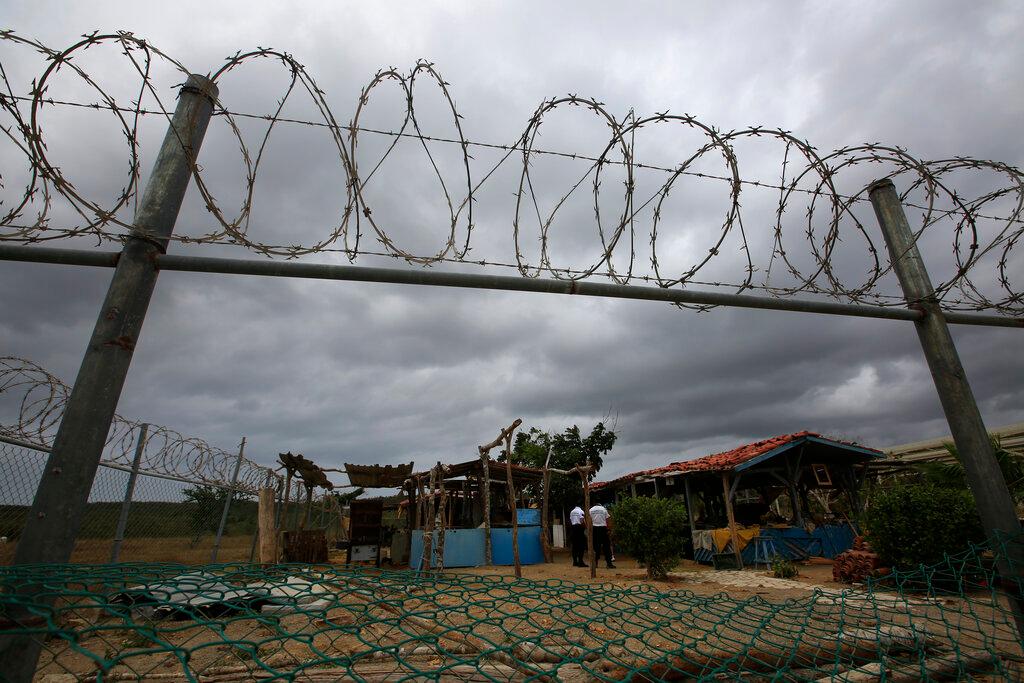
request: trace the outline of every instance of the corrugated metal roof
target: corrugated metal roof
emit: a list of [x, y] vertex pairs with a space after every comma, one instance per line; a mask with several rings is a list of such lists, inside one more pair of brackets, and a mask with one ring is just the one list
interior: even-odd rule
[[[952, 463], [955, 459], [944, 446], [948, 443], [953, 443], [952, 435], [938, 438], [890, 447], [884, 450], [888, 455], [905, 463], [941, 462]], [[1012, 452], [1024, 453], [1024, 421], [990, 430], [990, 434], [998, 438], [1003, 448]]]
[[812, 438], [816, 440], [841, 446], [854, 446], [859, 449], [882, 455], [880, 451], [864, 447], [856, 444], [828, 439], [808, 430], [795, 433], [777, 436], [744, 445], [734, 449], [691, 460], [674, 462], [664, 466], [628, 474], [611, 481], [594, 483], [591, 487], [599, 489], [609, 485], [632, 480], [645, 476], [659, 476], [700, 471], [709, 472], [730, 471], [746, 462], [803, 439]]

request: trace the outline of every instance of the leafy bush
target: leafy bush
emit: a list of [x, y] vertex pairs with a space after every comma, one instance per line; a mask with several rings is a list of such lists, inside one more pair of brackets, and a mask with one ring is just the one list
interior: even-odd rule
[[775, 578], [789, 579], [797, 576], [798, 572], [797, 568], [791, 560], [778, 554], [772, 559], [771, 566], [772, 573]]
[[971, 543], [983, 540], [984, 534], [973, 498], [968, 491], [940, 487], [930, 484], [904, 484], [876, 492], [864, 514], [864, 524], [871, 545], [885, 563], [897, 568], [910, 568], [940, 562], [945, 554], [957, 553], [968, 548]]
[[688, 526], [686, 507], [679, 501], [646, 497], [626, 498], [616, 504], [612, 512], [616, 548], [624, 551], [646, 565], [648, 578], [663, 578], [679, 563]]

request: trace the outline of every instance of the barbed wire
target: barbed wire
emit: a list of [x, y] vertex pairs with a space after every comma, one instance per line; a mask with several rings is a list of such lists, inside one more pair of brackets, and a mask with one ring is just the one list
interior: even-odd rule
[[[52, 447], [70, 392], [68, 385], [36, 363], [19, 357], [0, 356], [0, 406], [6, 407], [10, 414], [0, 415], [0, 435], [26, 442], [48, 451]], [[186, 436], [168, 427], [150, 424], [140, 460], [140, 470], [203, 484], [229, 486], [239, 455], [212, 446], [202, 439]], [[124, 468], [132, 467], [142, 423], [115, 414], [102, 456], [102, 463]], [[273, 470], [242, 457], [235, 489], [255, 494], [267, 484], [279, 488], [283, 486], [283, 478]]]
[[[853, 209], [866, 204], [867, 186], [857, 174], [871, 164], [880, 169], [870, 177], [897, 179], [906, 205], [918, 212], [917, 239], [941, 225], [951, 227], [952, 269], [935, 287], [945, 309], [996, 311], [1010, 316], [1024, 316], [1024, 299], [1011, 253], [1024, 232], [1024, 172], [1007, 164], [964, 157], [922, 161], [900, 147], [874, 143], [844, 147], [822, 155], [808, 142], [783, 129], [758, 126], [723, 132], [689, 114], [613, 115], [601, 101], [573, 94], [543, 101], [528, 119], [525, 130], [509, 145], [468, 140], [450, 87], [432, 63], [420, 60], [407, 73], [391, 68], [379, 71], [360, 92], [352, 118], [342, 125], [313, 76], [288, 52], [261, 48], [232, 55], [212, 76], [215, 82], [260, 59], [280, 66], [288, 81], [272, 113], [237, 112], [218, 101], [215, 114], [226, 121], [245, 167], [244, 193], [237, 213], [229, 212], [214, 195], [201, 164], [194, 168], [196, 184], [216, 227], [200, 235], [176, 235], [181, 242], [238, 245], [264, 256], [292, 258], [315, 253], [339, 252], [354, 262], [360, 255], [385, 255], [419, 265], [451, 262], [484, 266], [513, 264], [522, 276], [574, 280], [601, 276], [624, 286], [637, 281], [672, 288], [711, 282], [741, 292], [756, 288], [777, 297], [811, 293], [856, 303], [903, 305], [902, 297], [879, 292], [879, 283], [891, 270], [891, 263]], [[189, 72], [183, 64], [131, 33], [93, 34], [60, 51], [5, 30], [0, 40], [41, 53], [47, 65], [26, 93], [16, 90], [0, 63], [0, 105], [14, 123], [0, 128], [23, 156], [30, 172], [23, 194], [0, 218], [0, 238], [28, 243], [86, 235], [114, 241], [139, 228], [121, 216], [138, 201], [140, 172], [139, 120], [145, 115], [170, 116], [151, 75], [157, 61], [186, 76]], [[285, 245], [263, 241], [250, 234], [257, 181], [269, 140], [277, 126], [288, 123], [323, 129], [345, 179], [340, 222], [310, 243]], [[41, 108], [61, 104], [111, 113], [127, 140], [129, 161], [126, 184], [112, 201], [102, 204], [78, 189], [49, 158], [40, 120]], [[445, 234], [433, 254], [405, 249], [393, 229], [378, 218], [372, 190], [382, 168], [405, 138], [418, 142], [447, 211]], [[666, 217], [668, 199], [683, 177], [724, 183], [728, 189], [725, 212], [706, 240], [710, 246], [679, 267], [664, 264], [664, 253], [675, 245], [680, 227]], [[474, 203], [497, 170], [516, 159], [520, 164], [508, 259], [470, 258], [475, 230]], [[552, 252], [557, 219], [572, 197], [588, 189], [592, 195], [597, 257], [588, 265], [567, 268]], [[543, 128], [556, 111], [585, 110], [610, 131], [603, 149], [590, 155], [545, 149], [536, 144]], [[108, 95], [75, 60], [80, 52], [101, 45], [118, 47], [139, 80], [130, 106]], [[740, 199], [745, 187], [777, 192], [771, 248], [760, 250], [748, 234]], [[701, 141], [674, 164], [649, 164], [638, 158], [638, 139], [656, 129], [695, 135]], [[540, 155], [571, 159], [583, 165], [551, 207], [544, 208], [532, 164]], [[737, 147], [757, 138], [780, 146], [782, 162], [777, 181], [742, 176]], [[416, 87], [421, 81], [435, 86], [455, 133], [449, 136], [426, 135], [417, 116]], [[365, 122], [371, 101], [389, 85], [405, 100], [400, 124], [389, 130]], [[61, 69], [69, 69], [97, 94], [97, 101], [88, 104], [48, 96], [52, 79]], [[994, 174], [996, 187], [975, 195], [951, 184], [962, 173]], [[382, 155], [369, 165], [358, 162], [361, 138], [365, 133], [390, 137]], [[52, 227], [49, 214], [57, 195], [68, 201], [82, 221], [79, 225]], [[453, 183], [443, 174], [434, 144], [458, 148], [459, 179]], [[613, 221], [602, 204], [612, 167], [624, 182]], [[284, 116], [285, 107], [299, 93], [304, 93], [320, 120]], [[842, 243], [849, 254], [851, 242], [864, 263], [853, 282], [838, 255]], [[267, 123], [256, 145], [247, 144], [238, 124], [245, 118]], [[489, 148], [502, 154], [477, 172], [470, 148]], [[638, 171], [657, 171], [664, 176], [641, 194]], [[735, 270], [731, 277], [704, 276], [720, 262]], [[731, 239], [738, 243], [739, 261], [734, 265]], [[720, 174], [705, 171], [711, 163], [725, 167]], [[535, 260], [523, 255], [540, 242]], [[367, 235], [380, 247], [366, 248]]]

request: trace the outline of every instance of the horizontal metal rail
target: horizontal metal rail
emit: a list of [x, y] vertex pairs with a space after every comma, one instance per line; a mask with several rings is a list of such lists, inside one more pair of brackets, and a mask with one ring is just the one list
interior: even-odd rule
[[44, 453], [48, 453], [51, 451], [48, 447], [35, 443], [0, 434], [0, 443], [4, 443], [26, 449], [33, 450]]
[[[625, 286], [616, 284], [461, 273], [265, 260], [250, 260], [165, 254], [154, 257], [160, 271], [196, 272], [420, 285], [545, 293], [654, 301], [694, 305], [710, 305], [911, 321], [922, 320], [926, 313], [917, 309], [780, 298], [642, 286]], [[0, 260], [101, 267], [116, 267], [118, 252], [31, 247], [0, 244]], [[1024, 318], [943, 311], [948, 323], [999, 327], [1024, 328]]]

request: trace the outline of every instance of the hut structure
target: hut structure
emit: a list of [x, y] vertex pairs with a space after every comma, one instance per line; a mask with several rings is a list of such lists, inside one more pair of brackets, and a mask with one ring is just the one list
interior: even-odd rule
[[625, 496], [646, 495], [684, 500], [688, 511], [691, 539], [681, 539], [695, 560], [736, 567], [770, 561], [775, 556], [802, 559], [813, 556], [832, 557], [850, 548], [856, 531], [848, 518], [811, 515], [811, 499], [828, 502], [837, 494], [845, 499], [847, 510], [861, 510], [860, 490], [870, 463], [885, 457], [881, 451], [803, 431], [763, 440], [720, 453], [625, 475], [611, 481], [593, 484], [593, 498], [609, 505]]
[[[448, 465], [439, 464], [430, 470], [414, 473], [403, 487], [408, 500], [402, 505], [406, 533], [398, 536], [408, 547], [409, 567], [419, 569], [425, 565], [456, 567], [514, 564], [513, 536], [517, 537], [520, 564], [536, 564], [544, 561], [540, 510], [526, 508], [523, 500], [526, 489], [538, 490], [544, 479], [544, 470], [495, 460], [486, 457]], [[433, 560], [422, 561], [433, 555]]]

